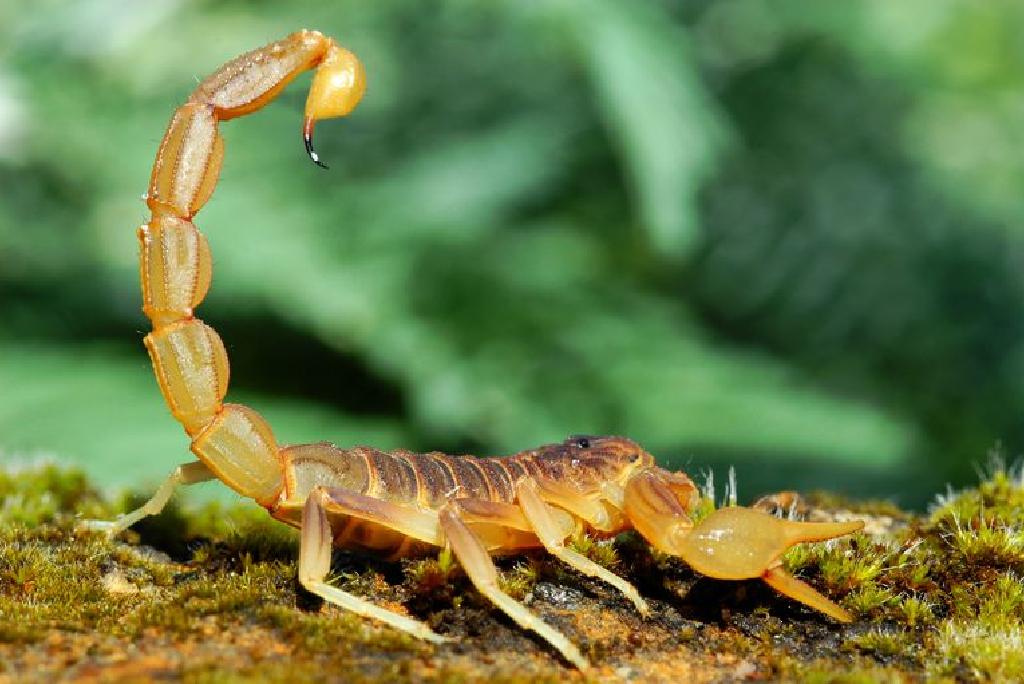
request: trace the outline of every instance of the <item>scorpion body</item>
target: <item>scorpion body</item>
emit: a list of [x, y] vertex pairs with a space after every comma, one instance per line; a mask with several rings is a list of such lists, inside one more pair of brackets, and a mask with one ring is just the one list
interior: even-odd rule
[[[539, 483], [573, 482], [573, 492], [565, 494], [588, 502], [589, 526], [580, 518], [568, 516], [562, 521], [571, 534], [585, 530], [597, 536], [610, 536], [630, 528], [624, 517], [616, 514], [622, 503], [622, 486], [636, 468], [653, 466], [653, 459], [632, 442], [621, 438], [572, 437], [561, 444], [551, 445], [505, 457], [454, 456], [436, 452], [420, 454], [402, 450], [386, 452], [364, 446], [342, 450], [328, 443], [293, 446], [281, 450], [285, 466], [285, 501], [304, 501], [317, 487], [328, 483], [346, 493], [334, 496], [357, 496], [423, 511], [438, 512], [452, 500], [459, 501], [465, 515], [480, 519], [474, 531], [490, 553], [499, 553], [543, 546], [516, 506], [518, 483], [528, 478]], [[444, 543], [442, 531], [431, 521], [422, 528], [431, 530], [428, 544], [423, 537], [409, 536], [350, 515], [330, 515], [336, 546], [364, 549], [393, 559], [432, 553]], [[301, 522], [287, 505], [271, 510], [278, 519], [300, 527]], [[515, 526], [485, 525], [488, 511], [500, 512]], [[558, 488], [548, 487], [545, 496], [558, 498]], [[594, 453], [602, 442], [605, 448]]]
[[759, 510], [736, 507], [719, 509], [695, 525], [690, 516], [700, 496], [688, 476], [658, 468], [653, 457], [631, 440], [618, 437], [577, 437], [503, 458], [386, 452], [366, 447], [343, 449], [324, 443], [280, 447], [268, 423], [252, 408], [225, 402], [230, 366], [219, 334], [193, 315], [211, 283], [212, 261], [207, 242], [192, 220], [211, 196], [220, 171], [224, 147], [218, 123], [253, 112], [270, 102], [302, 71], [315, 68], [302, 131], [306, 151], [314, 162], [325, 167], [312, 146], [313, 127], [318, 120], [346, 115], [356, 106], [366, 86], [363, 67], [354, 55], [317, 31], [301, 31], [232, 60], [204, 80], [172, 117], [157, 154], [146, 198], [152, 217], [138, 230], [143, 308], [154, 329], [144, 338], [160, 388], [173, 416], [182, 424], [197, 460], [178, 466], [145, 505], [111, 522], [89, 521], [88, 526], [114, 534], [163, 508], [177, 486], [216, 478], [263, 506], [275, 518], [300, 529], [299, 582], [326, 601], [437, 644], [447, 640], [419, 621], [383, 608], [328, 583], [332, 546], [359, 548], [395, 558], [431, 552], [449, 546], [475, 587], [521, 626], [533, 630], [576, 666], [586, 669], [588, 662], [569, 640], [500, 589], [491, 555], [541, 547], [572, 567], [614, 585], [645, 615], [648, 606], [632, 584], [563, 545], [567, 537], [581, 531], [607, 537], [632, 528], [660, 551], [680, 557], [701, 573], [724, 579], [760, 578], [781, 592], [844, 622], [850, 614], [782, 569], [779, 557], [793, 544], [832, 538], [858, 530], [862, 523], [810, 523], [781, 520]]

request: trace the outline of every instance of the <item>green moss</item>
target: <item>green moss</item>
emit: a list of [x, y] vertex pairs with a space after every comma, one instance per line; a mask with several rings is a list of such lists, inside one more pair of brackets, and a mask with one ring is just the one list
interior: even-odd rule
[[[100, 497], [80, 473], [42, 464], [0, 474], [0, 660], [12, 676], [42, 667], [57, 678], [63, 663], [90, 663], [114, 679], [185, 678], [196, 681], [294, 681], [342, 671], [350, 681], [554, 681], [577, 677], [540, 640], [526, 634], [474, 591], [449, 551], [427, 559], [389, 563], [338, 553], [330, 580], [341, 588], [420, 619], [455, 639], [453, 646], [433, 647], [323, 603], [302, 591], [296, 580], [297, 534], [252, 505], [205, 505], [188, 511], [174, 506], [117, 540], [74, 531], [80, 516], [108, 518], [141, 499], [136, 495], [112, 504]], [[873, 513], [901, 523], [874, 527], [880, 531], [791, 549], [782, 560], [787, 568], [853, 612], [858, 622], [846, 627], [814, 614], [757, 582], [717, 582], [701, 579], [678, 559], [652, 551], [636, 534], [599, 542], [583, 536], [568, 541], [572, 548], [635, 583], [655, 609], [645, 621], [611, 587], [568, 569], [544, 553], [498, 560], [501, 587], [565, 633], [600, 665], [595, 678], [671, 679], [679, 671], [706, 672], [708, 679], [728, 679], [739, 661], [757, 677], [810, 682], [917, 681], [925, 672], [930, 679], [1012, 681], [1024, 678], [1021, 473], [998, 464], [978, 487], [943, 497], [926, 518], [871, 505]], [[853, 502], [818, 497], [814, 500], [864, 512]], [[829, 512], [810, 505], [807, 513], [827, 517]], [[123, 660], [126, 670], [101, 670]], [[714, 509], [711, 499], [697, 516]]]
[[453, 573], [459, 569], [450, 548], [446, 547], [439, 552], [438, 557], [418, 560], [409, 563], [406, 568], [406, 574], [410, 582], [421, 591], [430, 591], [448, 584]]
[[902, 623], [910, 627], [916, 627], [931, 624], [935, 618], [933, 607], [926, 599], [915, 596], [909, 596], [898, 601], [898, 613], [897, 617], [901, 619]]
[[1017, 527], [1005, 522], [1000, 518], [988, 516], [983, 511], [966, 521], [954, 516], [947, 521], [949, 530], [944, 537], [947, 542], [951, 552], [958, 556], [957, 560], [965, 564], [1020, 568], [1024, 567], [1024, 533]]
[[975, 521], [987, 519], [990, 525], [1020, 528], [1024, 523], [1024, 462], [1012, 468], [1006, 466], [1003, 456], [998, 452], [990, 455], [989, 464], [985, 476], [977, 486], [960, 492], [950, 492], [937, 498], [938, 504], [932, 512], [930, 523], [947, 529], [965, 526], [973, 527]]
[[915, 640], [913, 636], [904, 631], [875, 629], [856, 636], [849, 640], [848, 644], [863, 652], [883, 657], [890, 657], [904, 654], [910, 649], [915, 648]]
[[607, 569], [614, 570], [619, 563], [619, 558], [612, 540], [598, 540], [588, 534], [582, 533], [572, 537], [567, 544], [568, 547]]
[[824, 584], [832, 591], [847, 591], [860, 588], [877, 579], [888, 559], [888, 552], [873, 548], [869, 539], [861, 535], [848, 542], [851, 547], [838, 553], [833, 549], [822, 554], [819, 560], [819, 571]]
[[918, 681], [919, 677], [912, 676], [896, 668], [886, 667], [870, 663], [860, 663], [840, 669], [833, 663], [823, 663], [816, 666], [799, 665], [786, 672], [782, 680], [800, 682], [807, 684], [900, 684], [906, 682]]
[[929, 662], [929, 671], [939, 674], [951, 675], [966, 667], [972, 679], [987, 681], [1008, 682], [1024, 680], [1024, 632], [1019, 624], [999, 629], [973, 622], [947, 621], [939, 627], [935, 641], [935, 658]]
[[1004, 573], [986, 587], [985, 591], [979, 595], [977, 618], [983, 623], [996, 626], [1007, 626], [1008, 621], [1011, 617], [1024, 615], [1024, 587], [1019, 576], [1012, 573]]
[[534, 587], [539, 577], [538, 563], [528, 560], [524, 562], [518, 562], [510, 571], [499, 574], [499, 580], [500, 586], [503, 591], [518, 600], [523, 600]]
[[898, 599], [891, 590], [884, 588], [873, 582], [869, 582], [847, 595], [842, 602], [844, 606], [858, 616], [862, 618], [880, 614], [880, 609]]
[[79, 470], [62, 468], [52, 463], [43, 461], [34, 464], [17, 467], [0, 468], [0, 527], [36, 527], [42, 524], [52, 522], [60, 512], [76, 511], [85, 516], [102, 516], [110, 514], [110, 508], [104, 505], [94, 489], [88, 484], [83, 473]]

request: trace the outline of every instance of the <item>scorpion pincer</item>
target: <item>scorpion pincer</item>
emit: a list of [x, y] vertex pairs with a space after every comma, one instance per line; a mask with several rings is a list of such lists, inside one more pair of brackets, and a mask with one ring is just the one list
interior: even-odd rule
[[446, 641], [422, 622], [381, 607], [326, 582], [333, 546], [367, 550], [395, 558], [427, 553], [449, 546], [475, 588], [522, 627], [533, 630], [579, 669], [589, 664], [572, 642], [500, 589], [492, 555], [541, 547], [571, 567], [616, 587], [645, 615], [649, 606], [631, 583], [565, 546], [565, 539], [582, 531], [606, 537], [633, 529], [661, 552], [678, 556], [702, 574], [724, 579], [760, 578], [784, 594], [843, 622], [852, 619], [846, 611], [781, 568], [780, 555], [793, 544], [831, 539], [861, 529], [861, 522], [812, 523], [784, 520], [752, 508], [720, 508], [695, 525], [690, 517], [700, 495], [686, 474], [664, 470], [637, 443], [621, 437], [579, 437], [497, 459], [355, 447], [344, 450], [327, 443], [280, 446], [266, 421], [250, 407], [225, 402], [230, 368], [221, 337], [193, 314], [210, 286], [212, 267], [209, 245], [192, 220], [214, 192], [225, 148], [218, 123], [254, 112], [273, 100], [299, 72], [316, 69], [305, 108], [303, 139], [311, 160], [324, 167], [311, 144], [315, 122], [351, 113], [365, 90], [365, 73], [357, 57], [320, 32], [303, 30], [230, 61], [202, 82], [173, 115], [158, 150], [146, 198], [152, 218], [138, 230], [143, 309], [154, 329], [144, 338], [163, 397], [189, 437], [195, 460], [177, 467], [146, 504], [112, 522], [91, 521], [88, 526], [115, 534], [163, 508], [176, 487], [216, 478], [265, 507], [272, 517], [301, 530], [298, 578], [303, 587], [326, 601], [430, 642]]

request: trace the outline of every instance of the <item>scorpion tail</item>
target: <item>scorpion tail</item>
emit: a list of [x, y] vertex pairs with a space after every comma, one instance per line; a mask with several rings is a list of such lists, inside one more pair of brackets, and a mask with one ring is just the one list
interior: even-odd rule
[[154, 328], [145, 339], [162, 392], [172, 413], [192, 439], [192, 450], [213, 474], [241, 494], [269, 507], [276, 502], [283, 487], [281, 458], [271, 428], [255, 410], [225, 402], [230, 372], [226, 350], [217, 332], [195, 317], [195, 310], [205, 297], [211, 279], [212, 260], [206, 239], [192, 221], [213, 193], [220, 171], [224, 148], [219, 128], [221, 122], [255, 112], [273, 100], [300, 72], [316, 69], [306, 108], [304, 135], [311, 158], [318, 161], [312, 146], [312, 128], [317, 120], [347, 114], [356, 106], [365, 88], [365, 75], [357, 57], [320, 32], [304, 30], [231, 60], [201, 82], [186, 102], [173, 115], [156, 157], [146, 201], [154, 216], [139, 231], [144, 309]]

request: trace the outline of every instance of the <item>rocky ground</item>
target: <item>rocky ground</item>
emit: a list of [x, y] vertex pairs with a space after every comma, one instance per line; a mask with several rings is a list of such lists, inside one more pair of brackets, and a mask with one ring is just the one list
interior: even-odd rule
[[548, 645], [521, 629], [479, 597], [447, 554], [429, 560], [386, 563], [341, 552], [334, 557], [333, 583], [427, 622], [438, 632], [458, 639], [436, 648], [328, 606], [299, 588], [296, 578], [297, 536], [254, 505], [228, 508], [213, 504], [186, 512], [174, 507], [116, 540], [74, 531], [80, 518], [108, 518], [139, 500], [106, 501], [80, 473], [47, 464], [0, 472], [0, 681], [150, 681], [157, 678], [196, 681], [473, 681], [722, 682], [750, 680], [830, 682], [919, 681], [1019, 681], [1024, 678], [1024, 530], [1024, 478], [995, 462], [979, 487], [941, 497], [927, 515], [910, 515], [882, 502], [849, 502], [813, 494], [791, 513], [810, 519], [863, 518], [866, 532], [840, 541], [796, 548], [786, 556], [786, 566], [858, 616], [852, 625], [839, 625], [775, 594], [759, 582], [721, 582], [699, 577], [676, 559], [652, 553], [641, 540], [628, 534], [610, 543], [574, 539], [575, 548], [634, 582], [653, 605], [653, 617], [643, 620], [619, 594], [540, 555], [501, 560], [503, 586], [578, 644], [595, 665], [585, 675], [569, 667]]

